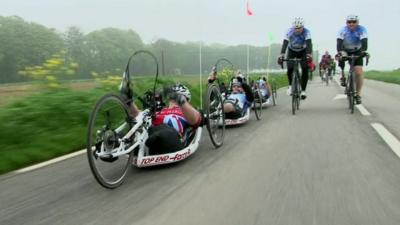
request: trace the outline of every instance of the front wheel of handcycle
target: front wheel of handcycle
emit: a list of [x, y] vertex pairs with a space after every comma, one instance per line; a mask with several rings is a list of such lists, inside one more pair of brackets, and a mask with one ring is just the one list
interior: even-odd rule
[[261, 92], [258, 90], [257, 89], [254, 93], [254, 98], [253, 107], [257, 120], [260, 120], [262, 115], [262, 100], [263, 102]]
[[122, 143], [121, 140], [131, 128], [131, 124], [130, 120], [128, 107], [118, 95], [112, 94], [106, 94], [97, 101], [95, 106], [90, 115], [87, 134], [87, 145], [86, 145], [88, 161], [92, 172], [99, 184], [106, 188], [115, 188], [121, 185], [124, 181], [133, 156], [132, 152], [124, 155], [114, 156]]
[[211, 140], [213, 144], [216, 148], [222, 146], [224, 137], [225, 123], [225, 116], [223, 104], [222, 96], [218, 87], [214, 84], [209, 84], [207, 94], [205, 101], [206, 126]]

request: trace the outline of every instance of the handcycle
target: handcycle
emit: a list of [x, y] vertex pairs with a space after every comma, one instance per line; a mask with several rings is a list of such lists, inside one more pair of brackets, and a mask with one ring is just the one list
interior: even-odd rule
[[[160, 108], [160, 103], [156, 97], [156, 91], [158, 80], [159, 69], [157, 58], [150, 52], [145, 50], [141, 50], [133, 53], [129, 59], [120, 86], [121, 94], [108, 93], [103, 96], [97, 101], [89, 117], [86, 148], [89, 165], [92, 173], [99, 184], [106, 188], [112, 189], [121, 185], [126, 178], [127, 172], [130, 165], [137, 167], [147, 167], [177, 162], [185, 159], [194, 153], [198, 149], [203, 129], [203, 125], [206, 125], [211, 140], [215, 148], [222, 146], [223, 142], [225, 125], [224, 120], [224, 111], [222, 105], [222, 100], [219, 88], [213, 85], [209, 86], [205, 98], [205, 113], [203, 113], [203, 123], [195, 129], [186, 131], [185, 148], [168, 153], [155, 155], [150, 153], [148, 147], [144, 144], [149, 137], [149, 128], [152, 127], [152, 121], [156, 114], [157, 109]], [[134, 93], [134, 86], [138, 87], [138, 83], [146, 79], [140, 76], [134, 77], [131, 73], [135, 68], [140, 69], [143, 65], [134, 63], [133, 59], [139, 56], [146, 55], [148, 57], [147, 63], [152, 59], [155, 63], [155, 67], [154, 84], [151, 90], [147, 91], [143, 98], [139, 98], [142, 102], [144, 109], [135, 117], [131, 116], [129, 106], [132, 102], [132, 97]]]
[[[302, 87], [301, 89], [300, 79], [300, 75], [299, 66], [301, 62], [305, 61], [305, 59], [299, 58], [292, 58], [290, 59], [282, 59], [283, 62], [293, 62], [294, 64], [294, 69], [292, 77], [292, 82], [291, 87], [292, 95], [291, 93], [292, 99], [292, 114], [295, 115], [297, 109], [298, 110], [299, 110], [301, 93]], [[281, 64], [282, 69], [283, 68], [283, 64]]]
[[[262, 99], [261, 94], [259, 90], [253, 90], [254, 102], [244, 102], [242, 113], [237, 117], [226, 117], [225, 113], [225, 122], [226, 126], [230, 126], [239, 125], [243, 124], [250, 120], [250, 113], [253, 106], [257, 121], [261, 119], [262, 103]], [[226, 75], [229, 79], [229, 77], [234, 78], [234, 66], [232, 62], [225, 58], [219, 58], [213, 67], [214, 72], [218, 74], [223, 73], [224, 71], [228, 71]], [[228, 101], [229, 96], [231, 93], [230, 86], [231, 88], [231, 81], [230, 79], [228, 86], [222, 94], [222, 98], [224, 103]], [[220, 79], [216, 79], [217, 83], [220, 85]], [[228, 65], [228, 69], [224, 65]], [[245, 83], [247, 81], [243, 78]]]
[[270, 85], [271, 91], [271, 93], [270, 94], [268, 88], [264, 86], [258, 81], [252, 81], [252, 85], [251, 85], [253, 90], [260, 90], [260, 92], [262, 99], [262, 109], [271, 105], [276, 106], [277, 102], [277, 86], [275, 81], [274, 80], [265, 84], [266, 85]]
[[349, 107], [350, 113], [353, 114], [354, 112], [355, 100], [356, 94], [357, 96], [356, 85], [356, 78], [354, 74], [355, 61], [359, 58], [362, 57], [366, 57], [366, 66], [367, 64], [368, 66], [370, 54], [366, 53], [362, 55], [354, 55], [340, 56], [341, 60], [348, 61], [349, 61], [350, 66], [349, 73], [346, 83], [345, 89], [345, 93], [347, 96]]

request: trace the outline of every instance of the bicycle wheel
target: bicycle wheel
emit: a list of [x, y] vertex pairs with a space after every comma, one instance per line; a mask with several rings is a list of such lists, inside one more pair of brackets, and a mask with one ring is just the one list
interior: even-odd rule
[[325, 72], [325, 76], [326, 86], [329, 86], [329, 76], [328, 72]]
[[254, 100], [253, 105], [254, 103], [253, 107], [257, 120], [259, 120], [261, 119], [262, 109], [262, 96], [260, 90], [255, 90], [254, 93]]
[[297, 104], [298, 99], [298, 95], [297, 97], [299, 91], [297, 90], [298, 86], [297, 84], [298, 80], [297, 81], [297, 76], [296, 73], [293, 77], [292, 84], [292, 114], [295, 115], [295, 112], [298, 107], [298, 102]]
[[211, 140], [213, 144], [216, 148], [222, 146], [223, 142], [225, 126], [225, 116], [222, 97], [218, 87], [214, 84], [209, 85], [205, 102], [206, 118], [206, 124], [209, 135]]
[[127, 106], [120, 97], [114, 94], [107, 94], [98, 100], [89, 118], [87, 137], [87, 147], [86, 145], [88, 161], [92, 172], [99, 184], [106, 188], [115, 188], [121, 185], [125, 179], [129, 166], [132, 160], [132, 152], [128, 154], [115, 157], [111, 153], [115, 153], [121, 142], [121, 138], [131, 129], [131, 125]]
[[353, 114], [354, 112], [354, 97], [355, 93], [354, 82], [353, 74], [350, 74], [348, 78], [349, 86], [348, 90], [348, 94], [346, 95], [348, 95], [349, 105], [350, 113]]

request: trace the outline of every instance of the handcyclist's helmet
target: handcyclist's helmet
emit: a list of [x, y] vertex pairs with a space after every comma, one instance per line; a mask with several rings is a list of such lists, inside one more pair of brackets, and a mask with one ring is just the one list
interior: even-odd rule
[[346, 17], [346, 21], [354, 21], [359, 22], [359, 17], [357, 15], [351, 14]]
[[300, 28], [304, 27], [304, 22], [303, 18], [299, 17], [296, 17], [293, 22], [293, 27], [296, 28]]
[[231, 85], [233, 86], [237, 86], [241, 87], [242, 85], [242, 83], [238, 80], [240, 79], [234, 78], [233, 77]]
[[191, 94], [188, 88], [185, 86], [181, 84], [176, 84], [171, 88], [175, 93], [185, 96], [188, 102], [190, 102], [191, 96]]

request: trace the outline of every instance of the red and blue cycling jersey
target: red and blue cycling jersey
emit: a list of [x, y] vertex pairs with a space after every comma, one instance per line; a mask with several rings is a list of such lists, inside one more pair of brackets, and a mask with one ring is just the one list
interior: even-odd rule
[[168, 108], [164, 108], [160, 111], [156, 113], [155, 119], [153, 121], [153, 125], [157, 126], [158, 125], [165, 124], [175, 129], [181, 136], [182, 138], [185, 129], [190, 126], [187, 121], [180, 107], [176, 106], [177, 107]]

